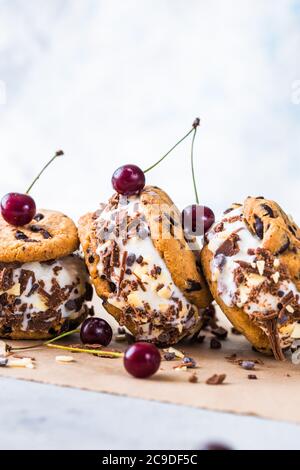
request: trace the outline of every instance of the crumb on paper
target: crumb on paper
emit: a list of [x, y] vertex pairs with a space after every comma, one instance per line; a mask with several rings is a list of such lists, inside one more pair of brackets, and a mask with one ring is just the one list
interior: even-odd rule
[[72, 356], [68, 355], [60, 355], [55, 357], [56, 362], [61, 363], [68, 363], [75, 362], [74, 358]]
[[172, 347], [169, 347], [169, 348], [162, 350], [166, 353], [174, 353], [177, 358], [183, 359], [185, 356], [183, 352]]
[[21, 357], [23, 358], [15, 357], [11, 356], [10, 358], [9, 356], [7, 363], [7, 367], [17, 367], [33, 369], [35, 368], [35, 366], [32, 358], [28, 357]]
[[188, 379], [190, 383], [197, 383], [198, 381], [198, 376], [194, 373], [192, 373], [189, 377], [189, 379]]
[[223, 383], [226, 377], [226, 374], [214, 374], [206, 380], [206, 384], [213, 385], [218, 385]]

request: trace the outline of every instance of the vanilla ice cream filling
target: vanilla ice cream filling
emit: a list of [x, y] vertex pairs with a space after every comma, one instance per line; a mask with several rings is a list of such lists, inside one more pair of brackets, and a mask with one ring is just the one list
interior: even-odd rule
[[[82, 299], [85, 295], [88, 281], [88, 275], [83, 260], [75, 255], [72, 255], [49, 262], [34, 262], [24, 263], [15, 267], [8, 264], [6, 269], [13, 269], [11, 286], [8, 289], [0, 290], [0, 295], [6, 294], [13, 304], [13, 315], [18, 316], [22, 316], [22, 325], [21, 329], [25, 331], [29, 329], [30, 319], [37, 315], [53, 311], [53, 316], [46, 317], [44, 321], [51, 322], [57, 319], [57, 312], [59, 312], [62, 319], [77, 319], [83, 312], [83, 304]], [[58, 289], [61, 290], [63, 300], [57, 302]], [[5, 306], [0, 311], [0, 320], [5, 310]], [[55, 308], [51, 306], [52, 299], [56, 299], [55, 304]]]
[[[300, 294], [294, 283], [289, 280], [282, 280], [278, 271], [272, 276], [281, 293], [280, 297], [269, 292], [260, 291], [254, 301], [251, 295], [254, 289], [262, 285], [268, 279], [264, 274], [264, 262], [259, 261], [255, 262], [256, 255], [248, 254], [254, 252], [258, 248], [262, 248], [262, 240], [252, 234], [244, 223], [242, 206], [229, 212], [221, 222], [223, 225], [223, 230], [215, 231], [219, 224], [215, 223], [207, 235], [208, 243], [208, 248], [214, 255], [210, 265], [213, 281], [217, 282], [218, 293], [225, 304], [230, 307], [236, 306], [243, 309], [245, 313], [250, 315], [257, 312], [263, 314], [267, 314], [271, 311], [277, 310], [283, 296], [292, 291], [295, 296]], [[293, 331], [296, 327], [297, 321], [281, 326], [277, 324], [278, 331], [282, 347], [287, 347], [293, 340]], [[234, 233], [238, 233], [238, 252], [230, 256], [225, 256], [221, 254], [216, 254], [218, 250], [227, 239]], [[238, 286], [235, 280], [235, 270], [240, 266], [238, 261], [244, 261], [252, 266], [257, 268], [258, 273], [248, 273], [245, 277], [244, 281]], [[274, 264], [278, 269], [280, 265], [280, 259], [275, 257]], [[264, 329], [263, 323], [259, 325]], [[230, 219], [238, 219], [230, 222]]]
[[103, 262], [106, 253], [112, 248], [112, 244], [116, 242], [119, 249], [120, 266], [115, 266], [110, 274], [109, 280], [116, 286], [115, 292], [111, 293], [107, 299], [110, 304], [124, 311], [131, 307], [133, 311], [132, 319], [137, 322], [140, 329], [139, 339], [151, 339], [159, 336], [167, 325], [177, 329], [181, 333], [185, 327], [187, 329], [194, 325], [198, 316], [198, 311], [196, 307], [188, 302], [181, 291], [175, 284], [167, 266], [152, 242], [149, 226], [144, 215], [144, 208], [138, 195], [121, 199], [116, 209], [112, 209], [108, 205], [100, 215], [99, 222], [107, 221], [111, 223], [119, 217], [120, 213], [125, 211], [130, 220], [141, 220], [141, 237], [138, 230], [129, 231], [125, 240], [123, 236], [116, 237], [115, 230], [112, 230], [108, 240], [98, 246], [97, 250], [100, 260], [98, 266], [98, 275], [105, 278], [105, 266]]

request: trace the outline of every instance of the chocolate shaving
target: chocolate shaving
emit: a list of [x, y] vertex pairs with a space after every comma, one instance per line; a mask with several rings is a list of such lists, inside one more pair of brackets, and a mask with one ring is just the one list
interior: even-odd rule
[[[20, 284], [20, 294], [24, 294], [23, 293], [26, 289], [29, 281], [31, 278], [31, 281], [32, 285], [30, 290], [31, 290], [35, 282], [35, 275], [33, 271], [24, 269], [21, 269], [19, 280]], [[28, 296], [32, 294], [34, 291], [32, 293], [28, 293]]]
[[226, 329], [220, 326], [215, 329], [213, 329], [211, 330], [212, 334], [216, 336], [217, 338], [221, 340], [225, 340], [227, 337], [228, 333]]
[[266, 326], [268, 331], [268, 335], [271, 346], [275, 359], [281, 361], [285, 360], [285, 357], [282, 350], [280, 345], [280, 341], [277, 328], [277, 323], [275, 319], [272, 319], [266, 322]]
[[206, 384], [214, 385], [218, 385], [223, 383], [226, 377], [226, 374], [214, 374], [206, 380]]
[[124, 278], [126, 262], [127, 258], [128, 251], [124, 251], [123, 253], [121, 265], [119, 280], [118, 285], [118, 293], [119, 293], [121, 288], [121, 284]]
[[233, 256], [239, 252], [238, 242], [240, 239], [238, 234], [236, 233], [232, 233], [227, 240], [225, 240], [217, 250], [215, 254], [215, 256], [222, 254], [229, 257]]
[[210, 348], [213, 349], [221, 349], [222, 347], [221, 343], [218, 339], [214, 338], [211, 338], [210, 344]]
[[8, 290], [14, 285], [13, 276], [13, 269], [11, 268], [4, 268], [0, 273], [0, 289], [4, 291]]

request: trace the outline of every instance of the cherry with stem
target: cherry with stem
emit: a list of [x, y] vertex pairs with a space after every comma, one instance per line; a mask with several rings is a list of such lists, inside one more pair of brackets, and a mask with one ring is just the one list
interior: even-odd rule
[[29, 194], [30, 190], [46, 169], [56, 158], [63, 155], [64, 153], [61, 149], [55, 153], [55, 154], [49, 161], [42, 169], [34, 180], [28, 188], [25, 194], [14, 192], [9, 193], [4, 196], [1, 201], [0, 205], [1, 209], [1, 213], [4, 220], [11, 225], [16, 226], [23, 226], [29, 223], [34, 217], [36, 213], [36, 205], [34, 200]]
[[198, 128], [200, 124], [200, 119], [196, 118], [193, 124], [193, 134], [191, 146], [191, 154], [190, 158], [191, 166], [192, 178], [195, 196], [196, 204], [188, 205], [182, 212], [182, 223], [184, 231], [188, 235], [197, 236], [201, 236], [205, 234], [209, 229], [214, 222], [215, 218], [213, 211], [209, 207], [205, 206], [199, 205], [199, 200], [195, 176], [194, 163], [194, 144]]
[[128, 164], [124, 165], [120, 167], [113, 173], [112, 180], [112, 185], [116, 192], [123, 195], [128, 196], [132, 195], [137, 194], [144, 188], [145, 184], [145, 174], [152, 170], [158, 165], [179, 145], [195, 130], [195, 123], [200, 122], [198, 118], [194, 122], [192, 128], [174, 145], [157, 161], [145, 170], [144, 171], [136, 165]]

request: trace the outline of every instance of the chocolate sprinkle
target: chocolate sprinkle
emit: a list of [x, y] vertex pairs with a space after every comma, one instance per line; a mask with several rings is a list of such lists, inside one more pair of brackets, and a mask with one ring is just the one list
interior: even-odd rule
[[17, 230], [15, 234], [15, 238], [18, 240], [27, 240], [28, 238], [28, 236], [26, 234], [19, 230]]
[[41, 213], [37, 213], [33, 218], [34, 220], [38, 222], [44, 218], [44, 215]]

